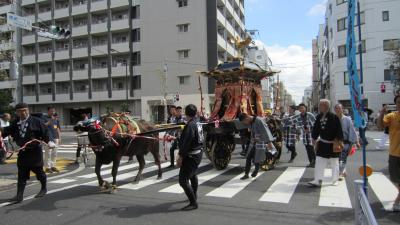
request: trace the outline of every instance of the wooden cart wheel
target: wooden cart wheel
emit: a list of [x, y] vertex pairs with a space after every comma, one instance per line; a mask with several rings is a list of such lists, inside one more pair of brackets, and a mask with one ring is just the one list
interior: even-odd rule
[[214, 142], [211, 149], [212, 155], [212, 160], [211, 160], [213, 164], [215, 169], [221, 170], [227, 168], [228, 165], [231, 159], [231, 156], [234, 149], [235, 148], [234, 137], [230, 135], [226, 135], [222, 136], [219, 136]]

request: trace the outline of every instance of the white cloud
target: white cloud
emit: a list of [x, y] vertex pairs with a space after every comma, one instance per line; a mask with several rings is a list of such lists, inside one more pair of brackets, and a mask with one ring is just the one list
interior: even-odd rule
[[306, 50], [304, 47], [296, 45], [292, 45], [285, 47], [279, 45], [275, 45], [269, 46], [260, 41], [256, 40], [256, 45], [265, 47], [270, 58], [273, 64], [273, 68], [281, 71], [280, 76], [280, 81], [282, 81], [286, 87], [286, 88], [296, 102], [296, 103], [300, 103], [302, 101], [302, 97], [304, 93], [304, 88], [311, 86], [312, 82], [312, 52], [311, 48]]
[[322, 2], [316, 4], [309, 9], [307, 13], [308, 16], [321, 16], [325, 14], [326, 10], [326, 8], [327, 0], [323, 0]]

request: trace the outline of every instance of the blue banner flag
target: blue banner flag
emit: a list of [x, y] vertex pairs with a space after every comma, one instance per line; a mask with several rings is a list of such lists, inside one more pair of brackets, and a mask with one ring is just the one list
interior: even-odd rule
[[361, 97], [361, 93], [360, 82], [357, 69], [356, 56], [356, 47], [357, 49], [355, 38], [354, 29], [354, 25], [356, 5], [355, 0], [348, 0], [348, 22], [347, 41], [346, 45], [347, 57], [347, 68], [349, 76], [349, 84], [350, 96], [352, 107], [354, 123], [355, 127], [362, 127], [365, 123], [363, 113], [364, 115]]

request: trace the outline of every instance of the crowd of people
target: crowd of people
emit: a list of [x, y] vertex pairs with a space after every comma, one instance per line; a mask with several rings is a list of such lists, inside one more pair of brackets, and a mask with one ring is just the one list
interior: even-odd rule
[[[253, 177], [257, 177], [261, 163], [265, 161], [267, 156], [278, 154], [276, 143], [276, 128], [282, 133], [284, 143], [290, 155], [288, 163], [292, 163], [297, 156], [296, 143], [302, 139], [308, 159], [307, 167], [314, 168], [314, 179], [308, 183], [310, 187], [319, 188], [322, 184], [325, 168], [330, 165], [332, 172], [331, 185], [338, 185], [346, 176], [346, 165], [348, 156], [352, 154], [354, 149], [366, 144], [364, 127], [359, 128], [357, 133], [351, 117], [347, 116], [341, 104], [334, 105], [334, 112], [331, 112], [331, 102], [326, 99], [321, 99], [319, 105], [319, 113], [315, 115], [307, 111], [306, 105], [290, 106], [286, 115], [270, 115], [266, 118], [241, 113], [237, 117], [239, 122], [246, 128], [239, 132], [242, 139], [242, 150], [240, 154], [246, 158], [243, 180]], [[36, 197], [42, 197], [47, 193], [46, 180], [46, 173], [59, 172], [56, 167], [57, 147], [61, 141], [61, 129], [54, 107], [49, 107], [47, 114], [41, 117], [31, 116], [27, 104], [21, 103], [16, 105], [16, 111], [17, 119], [11, 121], [11, 114], [4, 114], [0, 120], [2, 135], [6, 144], [10, 136], [20, 146], [30, 151], [19, 151], [17, 163], [18, 175], [17, 195], [10, 200], [17, 202], [22, 201], [26, 181], [30, 175], [30, 171], [34, 172], [42, 187]], [[182, 107], [170, 106], [168, 124], [185, 124], [183, 131], [171, 130], [168, 134], [176, 137], [170, 146], [170, 153], [171, 167], [180, 166], [179, 183], [184, 190], [189, 200], [189, 205], [182, 210], [190, 210], [197, 209], [197, 190], [198, 182], [196, 172], [202, 158], [205, 146], [205, 139], [202, 128], [202, 122], [207, 119], [200, 116], [196, 106], [189, 104], [183, 111]], [[383, 107], [378, 118], [378, 126], [384, 130], [390, 141], [389, 152], [389, 175], [391, 180], [399, 190], [393, 206], [393, 211], [400, 211], [400, 95], [394, 98], [396, 111], [387, 113], [387, 105]], [[274, 127], [274, 133], [268, 121], [271, 116], [280, 118], [281, 127]], [[78, 146], [77, 158], [78, 160], [81, 146]], [[250, 174], [252, 163], [254, 164], [254, 171]], [[175, 153], [178, 149], [178, 157], [175, 161]], [[45, 150], [44, 158], [42, 151], [43, 145]], [[87, 115], [82, 121], [88, 120]]]

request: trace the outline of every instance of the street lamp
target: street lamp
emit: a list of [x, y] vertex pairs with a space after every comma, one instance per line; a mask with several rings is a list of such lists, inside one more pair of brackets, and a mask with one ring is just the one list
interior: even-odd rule
[[[126, 105], [127, 109], [129, 109], [128, 94], [128, 85], [129, 87], [128, 83], [129, 85], [128, 80], [128, 60], [126, 60], [125, 67], [126, 70], [124, 71], [126, 72], [125, 77], [125, 82], [126, 98]], [[114, 49], [109, 50], [112, 52], [120, 53], [122, 53]], [[114, 62], [111, 62], [111, 66], [113, 63]]]

